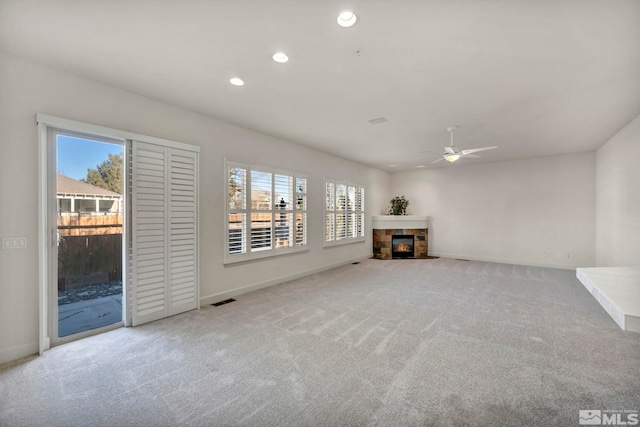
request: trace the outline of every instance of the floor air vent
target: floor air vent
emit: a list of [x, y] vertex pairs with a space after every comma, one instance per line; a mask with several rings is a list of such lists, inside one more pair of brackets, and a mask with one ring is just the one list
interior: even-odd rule
[[228, 299], [223, 301], [221, 301], [210, 305], [216, 306], [219, 306], [230, 303], [236, 301], [235, 299]]

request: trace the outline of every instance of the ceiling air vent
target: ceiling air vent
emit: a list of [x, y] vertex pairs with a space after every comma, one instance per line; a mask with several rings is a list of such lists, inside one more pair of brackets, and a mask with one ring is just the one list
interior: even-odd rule
[[387, 119], [383, 117], [379, 117], [379, 118], [372, 119], [367, 122], [372, 125], [379, 124], [386, 122], [387, 122]]

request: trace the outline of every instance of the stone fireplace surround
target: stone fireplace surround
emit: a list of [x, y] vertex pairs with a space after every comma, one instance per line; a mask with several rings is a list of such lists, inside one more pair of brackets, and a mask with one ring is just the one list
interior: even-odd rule
[[377, 259], [392, 259], [392, 250], [391, 243], [393, 235], [414, 235], [414, 256], [410, 259], [425, 259], [429, 258], [427, 254], [428, 250], [428, 216], [408, 215], [401, 216], [387, 215], [380, 216], [373, 216], [372, 220], [373, 230], [373, 257]]

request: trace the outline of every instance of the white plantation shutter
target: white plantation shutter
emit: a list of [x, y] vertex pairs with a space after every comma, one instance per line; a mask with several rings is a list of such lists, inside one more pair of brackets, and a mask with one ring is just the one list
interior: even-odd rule
[[225, 263], [230, 263], [306, 250], [307, 242], [307, 180], [304, 176], [260, 166], [256, 166], [226, 161], [228, 200], [226, 207], [227, 223]]
[[335, 184], [332, 182], [326, 182], [325, 195], [325, 241], [329, 242], [335, 240]]
[[307, 244], [307, 234], [306, 230], [307, 218], [306, 212], [307, 208], [307, 178], [296, 177], [295, 193], [296, 195], [295, 230], [295, 246], [303, 246]]
[[132, 237], [131, 260], [132, 318], [134, 326], [185, 311], [197, 308], [198, 275], [197, 264], [197, 153], [158, 145], [134, 141], [133, 146], [131, 232]]
[[293, 247], [295, 240], [293, 214], [293, 210], [294, 206], [293, 202], [294, 184], [293, 186], [294, 177], [289, 175], [275, 174], [273, 180], [274, 184], [275, 206], [275, 242], [276, 248]]
[[348, 238], [353, 238], [357, 237], [357, 226], [355, 210], [356, 187], [352, 186], [348, 186], [347, 195], [347, 234]]
[[263, 251], [272, 249], [272, 244], [273, 218], [272, 211], [274, 202], [272, 188], [273, 184], [271, 172], [252, 170], [250, 174], [251, 198], [251, 231], [250, 235], [251, 243], [250, 248], [251, 252]]
[[359, 186], [327, 180], [325, 182], [325, 245], [329, 246], [342, 243], [347, 243], [354, 240], [360, 241], [364, 241], [365, 237], [364, 222], [364, 188]]
[[356, 229], [356, 237], [364, 237], [364, 189], [361, 187], [356, 187], [355, 211], [357, 224]]
[[133, 148], [131, 140], [127, 140], [126, 145], [127, 152], [125, 157], [126, 173], [125, 185], [127, 190], [124, 192], [126, 213], [124, 220], [124, 225], [125, 231], [123, 236], [126, 240], [126, 245], [123, 249], [124, 269], [123, 274], [127, 285], [122, 289], [127, 292], [123, 296], [123, 304], [126, 304], [124, 320], [125, 326], [132, 326], [133, 300], [133, 292], [131, 284], [133, 283], [133, 237], [130, 231], [133, 229], [132, 224], [133, 188]]
[[197, 199], [197, 153], [170, 148], [170, 196], [169, 200], [170, 216], [170, 259], [169, 268], [170, 290], [169, 311], [170, 315], [197, 308], [197, 233], [196, 213]]
[[336, 187], [336, 240], [342, 240], [348, 238], [347, 227], [347, 186], [343, 184], [337, 184]]
[[239, 167], [228, 167], [228, 192], [227, 243], [227, 254], [245, 254], [247, 251], [247, 237], [246, 233], [247, 221], [247, 169]]
[[133, 326], [165, 317], [167, 311], [166, 282], [166, 253], [165, 249], [168, 245], [167, 224], [167, 161], [166, 148], [148, 144], [133, 142], [133, 177], [132, 236], [133, 240], [132, 265], [132, 280]]

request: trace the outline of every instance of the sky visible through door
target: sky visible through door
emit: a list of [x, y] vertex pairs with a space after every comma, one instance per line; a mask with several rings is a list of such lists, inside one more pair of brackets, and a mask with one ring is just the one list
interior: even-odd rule
[[123, 153], [123, 149], [120, 145], [105, 143], [62, 135], [58, 135], [58, 173], [77, 180], [86, 179], [87, 175], [87, 169], [94, 168], [103, 161], [107, 159], [109, 154], [118, 155]]

